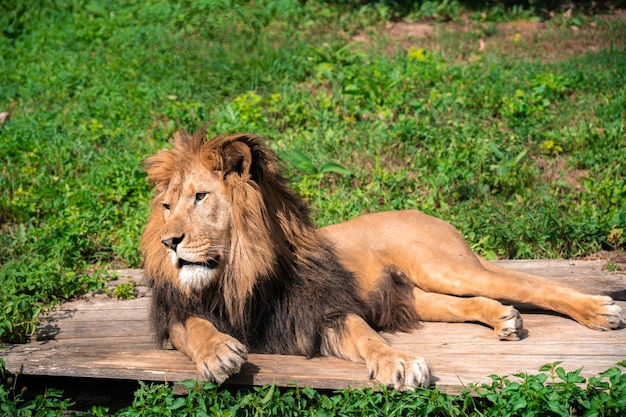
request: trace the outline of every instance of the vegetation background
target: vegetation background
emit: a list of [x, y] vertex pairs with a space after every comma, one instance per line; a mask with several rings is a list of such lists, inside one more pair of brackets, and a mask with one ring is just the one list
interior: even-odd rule
[[320, 226], [372, 211], [416, 208], [452, 222], [479, 253], [489, 258], [573, 257], [626, 248], [626, 134], [626, 21], [619, 3], [601, 3], [603, 10], [591, 9], [592, 3], [463, 2], [458, 0], [386, 1], [205, 0], [191, 1], [147, 0], [6, 0], [0, 3], [0, 113], [0, 151], [0, 342], [27, 341], [42, 312], [65, 299], [103, 286], [112, 268], [142, 266], [137, 248], [151, 196], [141, 161], [165, 146], [175, 130], [195, 130], [208, 123], [209, 134], [247, 130], [268, 137], [268, 145], [283, 157], [285, 172], [298, 192], [311, 203]]

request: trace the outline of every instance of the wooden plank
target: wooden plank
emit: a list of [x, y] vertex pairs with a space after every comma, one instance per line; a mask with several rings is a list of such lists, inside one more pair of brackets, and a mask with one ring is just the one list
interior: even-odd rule
[[613, 295], [614, 297], [622, 300], [626, 300], [626, 274], [622, 271], [611, 272], [606, 269], [607, 261], [601, 260], [594, 260], [590, 261], [582, 260], [502, 260], [494, 262], [498, 265], [515, 270], [546, 277], [562, 284], [601, 294], [601, 293]]
[[[98, 347], [106, 347], [110, 349], [116, 349], [120, 346], [126, 347], [132, 345], [137, 347], [137, 349], [154, 349], [157, 345], [154, 340], [154, 334], [144, 334], [146, 335], [101, 336], [86, 338], [75, 338], [43, 339], [32, 342], [27, 345], [33, 345], [34, 342], [49, 345], [45, 348], [52, 348], [52, 346], [64, 346], [87, 347], [91, 346]], [[0, 357], [2, 356], [2, 352], [0, 349]]]
[[86, 296], [79, 299], [70, 301], [63, 304], [54, 309], [53, 312], [61, 314], [61, 312], [68, 312], [65, 314], [75, 313], [82, 311], [94, 310], [98, 311], [103, 309], [112, 310], [144, 310], [150, 307], [150, 297], [142, 297], [129, 300], [119, 300], [100, 294], [94, 296]]
[[119, 308], [115, 305], [109, 306], [105, 305], [97, 309], [83, 309], [70, 311], [66, 310], [52, 312], [45, 317], [43, 321], [47, 323], [61, 323], [69, 321], [76, 322], [85, 322], [102, 321], [104, 308], [111, 317], [114, 317], [115, 321], [122, 320], [131, 320], [148, 322], [148, 308], [145, 302], [134, 306], [130, 304], [140, 300], [129, 300], [123, 302], [127, 304], [127, 308]]
[[[57, 376], [132, 379], [163, 382], [179, 381], [198, 378], [196, 367], [191, 361], [175, 350], [161, 350], [153, 349], [138, 351], [128, 349], [117, 351], [102, 349], [71, 347], [44, 350], [23, 350], [13, 355], [14, 360], [22, 362], [18, 373], [36, 375], [44, 371], [46, 375]], [[297, 380], [301, 386], [314, 386], [318, 388], [338, 389], [350, 386], [357, 387], [373, 384], [367, 377], [367, 371], [364, 365], [349, 362], [334, 358], [319, 358], [307, 359], [303, 357], [275, 355], [262, 355], [252, 354], [240, 373], [230, 378], [227, 383], [241, 385], [261, 385], [274, 383], [280, 386], [290, 386]]]
[[[22, 365], [18, 372], [25, 374], [40, 374], [40, 370], [45, 370], [45, 375], [57, 376], [135, 379], [162, 382], [169, 382], [197, 378], [195, 365], [176, 350], [147, 350], [137, 351], [130, 349], [119, 350], [68, 347], [41, 351], [22, 351]], [[428, 358], [434, 371], [434, 381], [437, 387], [448, 392], [457, 392], [461, 385], [466, 386], [472, 383], [489, 383], [491, 374], [508, 375], [519, 373], [536, 373], [541, 365], [562, 360], [561, 366], [570, 371], [583, 368], [582, 375], [587, 377], [595, 375], [615, 365], [616, 361], [591, 358], [587, 355], [557, 354], [490, 354], [486, 363], [486, 353], [469, 354], [456, 352], [441, 352]], [[272, 383], [281, 386], [289, 386], [297, 382], [299, 386], [310, 386], [326, 389], [357, 388], [374, 384], [368, 378], [366, 366], [333, 358], [320, 358], [306, 359], [302, 357], [252, 354], [240, 373], [230, 378], [228, 384], [260, 385]]]
[[[149, 291], [144, 288], [140, 298], [124, 301], [112, 299], [102, 294], [91, 295], [61, 305], [46, 317], [37, 332], [37, 338], [27, 345], [12, 345], [0, 351], [9, 371], [33, 375], [135, 379], [155, 381], [173, 381], [197, 378], [195, 364], [173, 349], [158, 350], [153, 344], [148, 319]], [[626, 358], [626, 330], [598, 332], [582, 327], [570, 319], [551, 313], [537, 313], [532, 308], [523, 314], [527, 336], [518, 342], [503, 342], [496, 340], [491, 329], [477, 324], [425, 323], [414, 333], [383, 334], [394, 346], [426, 357], [433, 367], [436, 385], [441, 389], [453, 392], [470, 383], [489, 382], [489, 374], [502, 375], [523, 372], [535, 373], [544, 364], [562, 360], [564, 369], [573, 370], [584, 367], [583, 376], [596, 375]], [[299, 385], [333, 389], [371, 385], [365, 366], [333, 358], [306, 359], [302, 357], [251, 354], [241, 373], [230, 378], [228, 384], [275, 384], [285, 386], [297, 381]], [[625, 275], [607, 272], [604, 261], [501, 261], [503, 266], [551, 277], [558, 282], [573, 283], [594, 292], [620, 292], [626, 288]], [[142, 279], [142, 270], [127, 270], [118, 282], [131, 279], [140, 283]], [[626, 310], [626, 302], [619, 303]]]

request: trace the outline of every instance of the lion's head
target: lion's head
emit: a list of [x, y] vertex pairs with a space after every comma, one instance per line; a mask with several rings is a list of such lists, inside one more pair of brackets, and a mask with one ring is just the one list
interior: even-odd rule
[[293, 248], [312, 247], [317, 238], [305, 204], [289, 189], [279, 174], [274, 154], [265, 150], [259, 137], [247, 134], [223, 135], [208, 140], [203, 130], [193, 135], [181, 132], [174, 135], [173, 149], [161, 151], [146, 161], [148, 176], [156, 191], [149, 219], [142, 240], [146, 274], [153, 285], [158, 285], [166, 281], [184, 292], [197, 291], [212, 285], [222, 289], [230, 315], [237, 316], [242, 313], [243, 304], [259, 280], [272, 276], [281, 265], [296, 256]]

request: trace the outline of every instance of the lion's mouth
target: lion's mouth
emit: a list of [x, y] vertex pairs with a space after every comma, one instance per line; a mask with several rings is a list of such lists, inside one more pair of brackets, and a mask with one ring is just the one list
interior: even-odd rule
[[188, 266], [198, 266], [210, 269], [216, 269], [219, 264], [219, 260], [220, 260], [219, 256], [214, 257], [216, 258], [212, 258], [207, 261], [203, 262], [194, 262], [188, 261], [182, 258], [178, 258], [177, 265], [178, 269]]

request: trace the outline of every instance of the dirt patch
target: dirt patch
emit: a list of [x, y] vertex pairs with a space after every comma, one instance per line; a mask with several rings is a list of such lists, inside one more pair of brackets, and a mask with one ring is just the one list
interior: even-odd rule
[[387, 32], [390, 38], [398, 40], [410, 38], [419, 39], [427, 37], [433, 34], [435, 27], [429, 23], [419, 22], [414, 23], [402, 22], [398, 22], [388, 25]]
[[[413, 40], [423, 39], [432, 36], [437, 27], [427, 22], [388, 22], [384, 28], [379, 30], [393, 42], [395, 43], [408, 41], [409, 43]], [[350, 38], [350, 41], [362, 42], [366, 44], [372, 44], [372, 33], [367, 33], [364, 31], [359, 31], [358, 33]], [[377, 37], [379, 31], [375, 36]]]
[[580, 191], [584, 189], [582, 181], [588, 173], [588, 170], [578, 169], [568, 169], [567, 161], [563, 159], [546, 160], [541, 159], [536, 162], [538, 166], [542, 171], [541, 177], [544, 182], [551, 183], [560, 180], [562, 180], [573, 188]]
[[[591, 21], [577, 25], [570, 23], [561, 23], [557, 21], [541, 22], [522, 20], [495, 25], [492, 29], [484, 27], [484, 35], [479, 38], [484, 44], [483, 50], [492, 52], [539, 59], [543, 61], [555, 61], [590, 52], [595, 52], [615, 46], [623, 45], [625, 31], [624, 26], [611, 23], [615, 16], [598, 16], [596, 21]], [[617, 19], [626, 19], [626, 15], [622, 14]]]
[[496, 53], [546, 61], [561, 60], [588, 52], [597, 52], [603, 49], [623, 46], [626, 40], [626, 10], [615, 10], [611, 15], [596, 15], [593, 20], [584, 19], [570, 20], [558, 15], [552, 20], [545, 22], [524, 19], [503, 23], [477, 22], [469, 19], [459, 22], [433, 23], [425, 22], [392, 22], [378, 28], [360, 32], [349, 39], [371, 45], [376, 38], [383, 37], [389, 41], [388, 50], [393, 53], [399, 47], [407, 51], [411, 46], [446, 52], [463, 59], [477, 53]]
[[498, 30], [504, 33], [536, 33], [542, 31], [546, 29], [546, 24], [543, 22], [524, 20], [519, 20], [517, 21], [504, 23], [497, 26]]
[[593, 254], [584, 256], [580, 259], [587, 260], [607, 260], [618, 263], [624, 264], [625, 269], [626, 271], [626, 251], [614, 250], [609, 251], [605, 250]]

